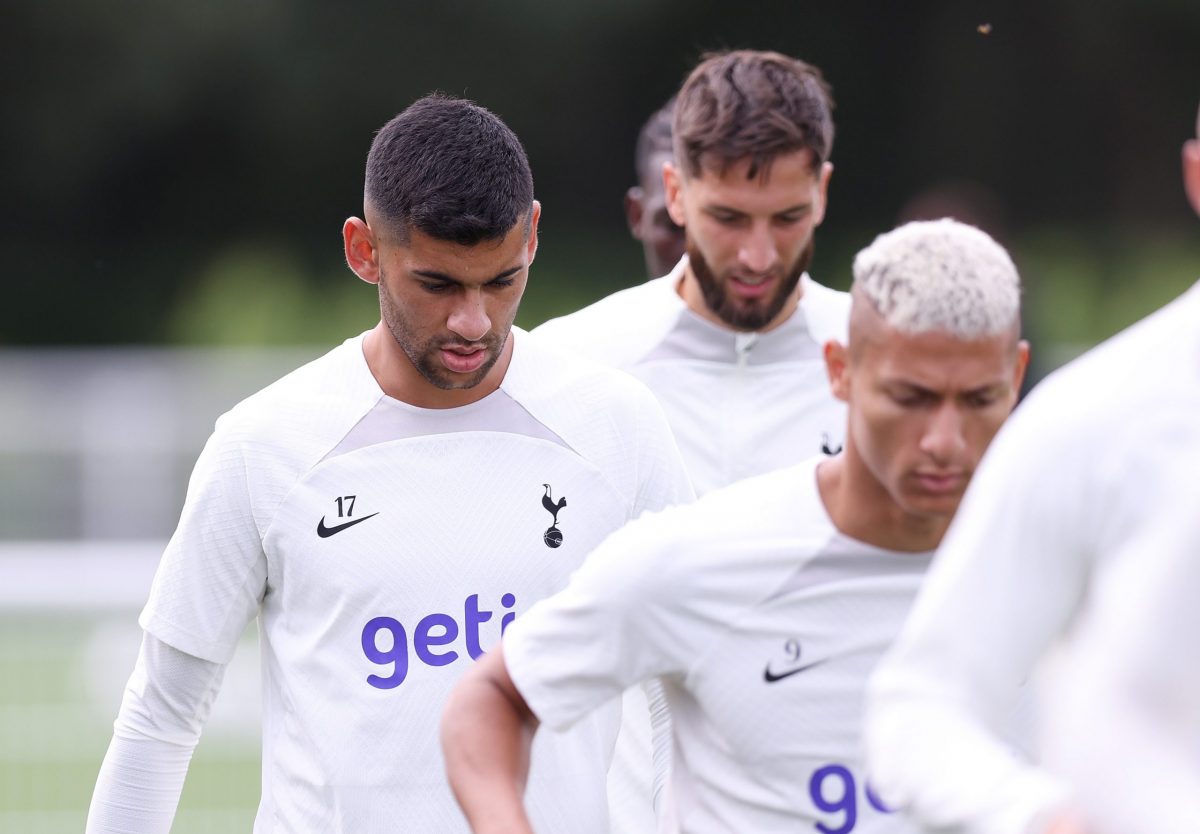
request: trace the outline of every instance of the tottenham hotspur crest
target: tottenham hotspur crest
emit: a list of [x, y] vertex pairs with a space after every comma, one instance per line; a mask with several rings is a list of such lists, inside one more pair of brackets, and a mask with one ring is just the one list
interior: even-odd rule
[[542, 498], [542, 503], [545, 509], [553, 515], [553, 522], [543, 535], [543, 539], [546, 545], [551, 548], [557, 548], [562, 544], [563, 535], [557, 526], [557, 515], [567, 504], [565, 497], [560, 496], [557, 503], [551, 498], [551, 485], [543, 484], [546, 491]]

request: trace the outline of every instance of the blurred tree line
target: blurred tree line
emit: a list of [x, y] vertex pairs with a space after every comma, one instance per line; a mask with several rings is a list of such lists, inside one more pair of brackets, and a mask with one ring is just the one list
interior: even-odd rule
[[362, 165], [373, 131], [416, 97], [434, 89], [472, 98], [500, 114], [526, 143], [544, 210], [542, 245], [520, 321], [527, 326], [642, 279], [640, 252], [625, 231], [620, 198], [633, 179], [632, 148], [640, 122], [670, 95], [703, 51], [728, 47], [773, 48], [821, 66], [834, 89], [838, 127], [828, 219], [819, 232], [814, 277], [834, 286], [847, 287], [852, 253], [904, 216], [960, 203], [1013, 248], [1028, 283], [1028, 321], [1036, 335], [1058, 342], [1094, 342], [1165, 300], [1200, 275], [1200, 231], [1179, 189], [1179, 146], [1193, 130], [1200, 97], [1200, 4], [1194, 0], [859, 2], [664, 0], [543, 0], [331, 3], [318, 0], [113, 0], [45, 0], [39, 3], [5, 3], [0, 48], [4, 144], [0, 263], [5, 279], [0, 314], [0, 345], [144, 343], [330, 343], [374, 323], [374, 290], [356, 281], [341, 262], [340, 225], [361, 210]]

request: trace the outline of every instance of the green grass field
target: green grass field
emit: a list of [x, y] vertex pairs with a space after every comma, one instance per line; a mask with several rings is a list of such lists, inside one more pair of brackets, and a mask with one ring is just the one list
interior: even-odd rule
[[[131, 670], [137, 649], [136, 613], [102, 617], [40, 614], [20, 615], [9, 612], [0, 614], [0, 831], [27, 834], [76, 834], [83, 830], [95, 778], [109, 740], [124, 681]], [[172, 832], [176, 834], [227, 834], [251, 829], [260, 791], [259, 744], [253, 718], [222, 727], [214, 711], [213, 731], [205, 733], [194, 756]], [[244, 648], [252, 654], [254, 649], [251, 633]]]

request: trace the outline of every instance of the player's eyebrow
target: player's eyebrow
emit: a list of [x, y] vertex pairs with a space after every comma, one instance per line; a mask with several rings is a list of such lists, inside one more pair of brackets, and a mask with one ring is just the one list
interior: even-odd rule
[[[716, 212], [743, 215], [748, 214], [745, 210], [722, 204], [713, 204], [703, 207], [704, 211], [710, 213]], [[776, 216], [803, 211], [811, 210], [812, 206], [812, 201], [806, 201], [772, 212], [772, 216]]]
[[970, 397], [984, 395], [1000, 394], [1007, 387], [1007, 382], [1002, 380], [997, 381], [962, 392], [960, 396]]
[[[940, 398], [946, 395], [942, 392], [909, 380], [895, 379], [897, 380], [884, 380], [883, 385], [894, 393], [909, 394]], [[1003, 390], [1006, 384], [1004, 380], [998, 380], [957, 392], [953, 395], [960, 397], [970, 397], [991, 394], [998, 394]]]
[[[425, 270], [417, 269], [412, 271], [413, 274], [429, 280], [433, 280], [456, 284], [460, 284], [465, 283], [461, 280], [449, 275], [432, 270]], [[497, 274], [483, 283], [490, 283], [494, 281], [501, 280], [512, 276], [519, 272], [522, 268], [521, 266], [515, 266]]]

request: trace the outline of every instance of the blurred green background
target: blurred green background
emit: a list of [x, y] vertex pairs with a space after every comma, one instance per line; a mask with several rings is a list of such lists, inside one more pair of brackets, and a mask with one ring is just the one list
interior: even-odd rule
[[[356, 280], [341, 261], [340, 223], [360, 211], [363, 163], [374, 130], [418, 96], [435, 89], [472, 98], [500, 114], [526, 143], [543, 209], [541, 246], [519, 322], [527, 327], [643, 279], [641, 251], [626, 232], [620, 200], [634, 178], [632, 150], [640, 122], [667, 98], [704, 51], [724, 47], [773, 48], [822, 67], [837, 98], [834, 178], [812, 272], [819, 281], [845, 289], [854, 252], [903, 218], [963, 208], [1010, 247], [1026, 281], [1026, 320], [1038, 375], [1165, 302], [1200, 276], [1200, 230], [1179, 186], [1179, 148], [1194, 129], [1200, 94], [1200, 4], [1193, 0], [1040, 0], [925, 2], [647, 0], [462, 2], [271, 0], [4, 2], [0, 15], [1, 261], [5, 285], [0, 308], [0, 832], [78, 832], [139, 637], [135, 621], [158, 555], [178, 516], [188, 471], [216, 415], [269, 380], [377, 321], [374, 289]], [[257, 681], [252, 632], [197, 752], [175, 831], [248, 831], [257, 799]]]
[[734, 5], [706, 0], [543, 0], [331, 3], [320, 0], [117, 0], [111, 3], [47, 0], [5, 6], [3, 43], [4, 217], [0, 256], [8, 280], [0, 317], [0, 344], [328, 344], [373, 323], [374, 292], [354, 279], [341, 261], [339, 231], [343, 218], [360, 211], [363, 162], [373, 131], [417, 96], [435, 89], [471, 97], [505, 118], [527, 145], [544, 211], [542, 247], [520, 323], [528, 326], [641, 279], [641, 261], [620, 214], [622, 192], [633, 181], [632, 147], [640, 122], [671, 93], [704, 50], [725, 47], [775, 48], [818, 64], [834, 87], [838, 128], [829, 217], [819, 234], [815, 278], [845, 287], [852, 253], [896, 222], [919, 195], [952, 183], [967, 188], [1015, 252], [1029, 284], [1029, 325], [1039, 342], [1092, 343], [1155, 306], [1200, 273], [1200, 236], [1179, 188], [1178, 147], [1193, 129], [1200, 88], [1200, 4], [1192, 0], [1013, 0], [1009, 2], [752, 2]]

